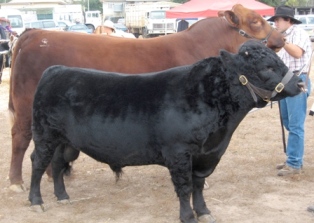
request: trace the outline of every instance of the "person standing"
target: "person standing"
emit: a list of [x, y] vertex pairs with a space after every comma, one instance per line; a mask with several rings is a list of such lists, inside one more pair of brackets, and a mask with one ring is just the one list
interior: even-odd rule
[[288, 132], [288, 136], [286, 154], [286, 160], [284, 163], [277, 165], [278, 172], [277, 176], [284, 176], [301, 173], [301, 170], [303, 166], [304, 146], [304, 124], [306, 116], [307, 106], [307, 98], [311, 90], [311, 84], [308, 75], [311, 55], [312, 55], [311, 41], [306, 31], [296, 25], [302, 23], [302, 22], [294, 18], [294, 9], [285, 5], [277, 7], [277, 8], [274, 16], [267, 20], [270, 21], [275, 22], [276, 29], [284, 35], [286, 40], [284, 47], [278, 52], [278, 55], [289, 69], [300, 77], [305, 82], [307, 91], [293, 97], [288, 97], [279, 101], [280, 114], [284, 125]]

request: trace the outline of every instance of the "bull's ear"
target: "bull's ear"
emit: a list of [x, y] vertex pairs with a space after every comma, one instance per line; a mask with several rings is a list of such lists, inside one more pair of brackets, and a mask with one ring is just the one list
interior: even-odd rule
[[220, 50], [220, 58], [222, 62], [224, 67], [234, 67], [235, 61], [235, 55], [225, 50]]
[[231, 10], [226, 10], [224, 13], [224, 15], [229, 24], [234, 27], [238, 28], [240, 24], [239, 23], [239, 19], [234, 12], [230, 11]]

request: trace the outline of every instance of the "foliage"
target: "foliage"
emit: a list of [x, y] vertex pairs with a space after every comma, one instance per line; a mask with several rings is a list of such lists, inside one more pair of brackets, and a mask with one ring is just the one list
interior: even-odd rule
[[307, 0], [289, 0], [284, 4], [291, 6], [291, 7], [295, 7], [306, 6], [307, 4]]
[[282, 5], [284, 1], [280, 0], [261, 0], [259, 1], [270, 6], [276, 7], [277, 6]]
[[292, 7], [302, 7], [309, 6], [308, 4], [309, 0], [258, 0], [261, 2], [271, 6], [276, 7], [282, 5], [288, 5]]
[[[258, 1], [271, 6], [276, 7], [284, 4], [293, 7], [300, 7], [309, 6], [308, 3], [311, 0], [256, 0]], [[173, 2], [180, 3], [185, 3], [189, 1], [190, 0], [172, 0]]]
[[[86, 1], [82, 1], [82, 4], [86, 11], [88, 10], [92, 11], [93, 10], [98, 10], [102, 12], [103, 11], [102, 6], [102, 2], [98, 0], [84, 0]], [[89, 8], [88, 6], [89, 4]]]
[[189, 1], [190, 0], [172, 0], [173, 2], [180, 3], [185, 3]]

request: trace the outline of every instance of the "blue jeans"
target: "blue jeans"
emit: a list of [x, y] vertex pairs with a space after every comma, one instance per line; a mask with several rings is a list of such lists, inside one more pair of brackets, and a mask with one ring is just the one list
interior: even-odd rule
[[[287, 159], [286, 164], [291, 167], [298, 169], [302, 168], [303, 164], [304, 146], [304, 124], [307, 112], [307, 98], [311, 91], [311, 83], [309, 79], [307, 81], [307, 92], [303, 92], [293, 97], [288, 97], [279, 101], [280, 105], [280, 111], [285, 128], [289, 131], [286, 152]], [[300, 77], [305, 83], [307, 75], [301, 73]]]

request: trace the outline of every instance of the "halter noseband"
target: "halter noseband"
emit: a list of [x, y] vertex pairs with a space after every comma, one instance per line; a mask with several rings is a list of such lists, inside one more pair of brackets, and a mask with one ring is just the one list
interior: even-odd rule
[[289, 69], [288, 71], [285, 75], [280, 83], [278, 83], [273, 91], [271, 91], [259, 88], [250, 83], [244, 75], [239, 75], [239, 79], [242, 84], [248, 88], [255, 102], [256, 103], [257, 103], [257, 99], [256, 95], [260, 96], [265, 102], [268, 102], [279, 93], [283, 90], [285, 86], [290, 80], [293, 76], [294, 74]]

